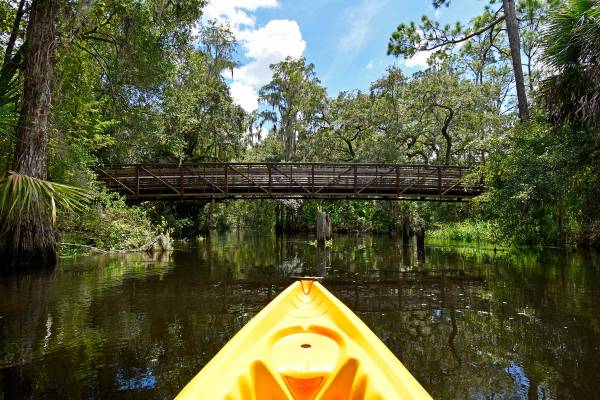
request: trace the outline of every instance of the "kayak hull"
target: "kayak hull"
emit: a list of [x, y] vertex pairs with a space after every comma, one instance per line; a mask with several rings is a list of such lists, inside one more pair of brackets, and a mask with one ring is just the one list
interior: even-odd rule
[[432, 399], [426, 391], [394, 355], [356, 315], [318, 282], [304, 280], [293, 283], [272, 301], [232, 338], [210, 362], [198, 373], [178, 395], [176, 399], [280, 400], [413, 399]]

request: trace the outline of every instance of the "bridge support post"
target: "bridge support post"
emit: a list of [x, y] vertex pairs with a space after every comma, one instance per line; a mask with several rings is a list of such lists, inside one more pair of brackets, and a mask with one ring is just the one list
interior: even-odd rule
[[409, 246], [410, 242], [410, 237], [414, 235], [414, 231], [411, 227], [408, 221], [403, 222], [402, 231], [402, 242], [405, 247]]
[[330, 218], [328, 214], [324, 212], [318, 212], [316, 217], [317, 229], [317, 242], [323, 242], [331, 238], [331, 223]]

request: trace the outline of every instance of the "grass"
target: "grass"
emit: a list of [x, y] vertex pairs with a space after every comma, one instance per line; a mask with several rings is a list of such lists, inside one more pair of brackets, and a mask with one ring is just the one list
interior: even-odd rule
[[477, 221], [471, 221], [451, 222], [442, 224], [436, 229], [428, 232], [428, 236], [433, 239], [457, 241], [471, 243], [490, 243], [494, 244], [498, 243], [498, 228], [496, 224], [486, 221]]

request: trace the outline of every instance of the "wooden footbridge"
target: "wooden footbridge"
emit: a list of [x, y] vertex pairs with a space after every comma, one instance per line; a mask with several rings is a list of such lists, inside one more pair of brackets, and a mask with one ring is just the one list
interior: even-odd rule
[[97, 169], [98, 178], [105, 183], [109, 190], [118, 192], [130, 198], [150, 200], [253, 198], [308, 198], [331, 199], [377, 199], [443, 201], [447, 202], [467, 200], [482, 193], [484, 189], [482, 180], [470, 178], [468, 168], [456, 166], [376, 164], [318, 163], [190, 163], [186, 164], [122, 164], [108, 165]]

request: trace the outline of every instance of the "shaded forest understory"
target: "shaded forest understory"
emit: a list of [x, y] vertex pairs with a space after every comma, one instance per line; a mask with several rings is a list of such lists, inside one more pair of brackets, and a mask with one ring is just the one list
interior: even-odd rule
[[[410, 77], [393, 65], [367, 89], [328, 95], [309, 60], [288, 58], [271, 66], [272, 80], [258, 91], [259, 109], [249, 112], [234, 102], [226, 77], [238, 67], [236, 38], [228, 26], [202, 19], [204, 0], [169, 3], [160, 0], [79, 2], [52, 0], [11, 0], [0, 3], [0, 44], [4, 52], [0, 77], [0, 167], [4, 176], [0, 206], [0, 251], [11, 259], [52, 261], [56, 248], [66, 255], [74, 250], [59, 243], [72, 243], [104, 249], [140, 248], [165, 232], [176, 238], [193, 237], [214, 228], [313, 229], [316, 212], [327, 211], [336, 230], [346, 232], [396, 232], [405, 228], [435, 230], [438, 237], [520, 245], [598, 246], [600, 239], [600, 67], [600, 4], [599, 0], [515, 0], [489, 1], [474, 20], [445, 27], [425, 16], [420, 21], [399, 25], [389, 38], [388, 54], [405, 58], [430, 50], [429, 67]], [[166, 162], [179, 163], [188, 161], [288, 161], [413, 163], [470, 166], [485, 180], [487, 192], [470, 203], [444, 204], [410, 202], [279, 200], [209, 202], [195, 201], [129, 203], [97, 183], [93, 168], [108, 163]], [[460, 7], [445, 0], [432, 0], [433, 7]]]

